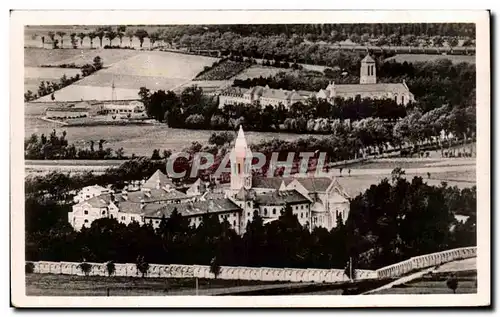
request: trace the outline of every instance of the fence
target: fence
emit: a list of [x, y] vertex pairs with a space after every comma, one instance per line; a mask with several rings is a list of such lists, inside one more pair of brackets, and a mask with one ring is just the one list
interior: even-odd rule
[[376, 270], [377, 277], [382, 278], [397, 277], [408, 273], [412, 271], [438, 265], [452, 261], [476, 257], [477, 251], [477, 247], [469, 247], [453, 249], [445, 251], [424, 255], [410, 258], [410, 259]]

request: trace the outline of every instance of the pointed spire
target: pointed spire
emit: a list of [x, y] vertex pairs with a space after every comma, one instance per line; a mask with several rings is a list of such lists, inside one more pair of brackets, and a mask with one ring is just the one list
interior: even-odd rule
[[238, 149], [246, 149], [247, 147], [247, 143], [245, 137], [244, 132], [241, 125], [240, 125], [237, 137], [235, 144], [235, 148]]

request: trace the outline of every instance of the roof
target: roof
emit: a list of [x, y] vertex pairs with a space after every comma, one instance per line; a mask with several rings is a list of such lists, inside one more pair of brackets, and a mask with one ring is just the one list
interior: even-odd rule
[[295, 190], [286, 190], [284, 191], [276, 191], [271, 193], [261, 194], [256, 196], [255, 202], [260, 205], [278, 205], [293, 204], [305, 202], [309, 202], [310, 200]]
[[245, 93], [249, 90], [243, 88], [237, 87], [228, 87], [228, 88], [223, 90], [221, 94], [223, 95], [232, 96], [237, 96], [242, 97], [244, 93]]
[[375, 63], [375, 61], [368, 53], [362, 60], [361, 62], [364, 63]]
[[252, 200], [254, 199], [256, 195], [254, 190], [248, 190], [243, 187], [242, 187], [235, 196], [236, 199], [241, 201]]
[[282, 182], [285, 181], [285, 185], [288, 185], [293, 179], [294, 178], [273, 177], [258, 176], [254, 176], [252, 179], [252, 187], [257, 188], [268, 188], [279, 189], [279, 186], [280, 188]]
[[312, 204], [311, 211], [316, 212], [325, 212], [326, 210], [324, 206], [320, 201], [316, 201], [313, 205]]
[[164, 205], [159, 209], [151, 211], [145, 212], [144, 216], [152, 218], [162, 218], [163, 215], [168, 219], [175, 208], [182, 216], [186, 216], [201, 215], [208, 213], [212, 213], [231, 212], [241, 211], [241, 208], [230, 200], [226, 198], [222, 199], [217, 199], [205, 201], [190, 202], [177, 204], [170, 204]]
[[116, 203], [115, 203], [119, 210], [119, 212], [137, 214], [148, 213], [153, 212], [157, 210], [162, 208], [165, 204], [151, 203], [145, 203], [142, 209], [141, 206], [141, 202], [131, 201], [121, 201]]
[[235, 143], [234, 148], [246, 149], [248, 148], [244, 133], [241, 125], [240, 124], [239, 129]]
[[46, 108], [46, 111], [61, 112], [88, 112], [89, 110], [88, 108], [78, 107], [80, 108], [70, 107], [50, 107]]
[[293, 179], [295, 179], [305, 188], [310, 192], [325, 192], [331, 184], [333, 180], [327, 177], [297, 177]]
[[134, 202], [140, 203], [142, 199], [145, 203], [151, 202], [158, 201], [179, 200], [189, 198], [186, 194], [175, 189], [166, 190], [162, 188], [158, 189], [154, 188], [144, 191], [139, 191], [127, 192], [127, 199], [125, 200], [122, 193], [115, 194], [115, 200], [119, 202], [125, 201]]
[[163, 186], [168, 185], [172, 186], [173, 184], [171, 180], [163, 173], [159, 170], [158, 170], [143, 184], [142, 188], [150, 188], [152, 189], [157, 188], [158, 182], [159, 182], [160, 187], [165, 187]]
[[96, 196], [81, 202], [76, 205], [90, 204], [93, 208], [104, 208], [108, 206], [110, 204], [111, 200], [111, 195], [109, 194], [103, 194], [105, 195]]
[[366, 92], [383, 93], [389, 92], [394, 93], [408, 93], [409, 91], [407, 87], [402, 83], [379, 83], [375, 84], [335, 84], [335, 92], [337, 96], [344, 94], [349, 94]]

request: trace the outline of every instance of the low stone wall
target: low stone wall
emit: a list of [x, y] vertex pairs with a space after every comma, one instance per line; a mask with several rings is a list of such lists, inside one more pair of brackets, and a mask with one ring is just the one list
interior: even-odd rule
[[405, 274], [411, 271], [439, 265], [447, 262], [475, 257], [477, 254], [477, 247], [467, 247], [463, 248], [458, 248], [411, 258], [405, 261], [401, 262], [376, 270], [377, 277], [382, 278], [397, 277]]
[[[313, 269], [250, 267], [235, 267], [223, 266], [220, 272], [218, 279], [237, 280], [276, 281], [291, 282], [306, 282], [327, 283], [348, 281], [343, 269]], [[356, 270], [356, 280], [391, 278], [400, 276], [414, 270], [430, 267], [457, 260], [476, 257], [477, 247], [465, 247], [411, 258], [405, 261], [382, 268], [375, 271], [369, 270]], [[173, 265], [151, 264], [146, 277], [175, 278], [214, 278], [209, 266], [195, 265]], [[79, 267], [80, 263], [70, 262], [52, 262], [40, 261], [34, 263], [34, 273], [45, 274], [62, 274], [83, 276], [84, 274]], [[114, 276], [127, 276], [132, 277], [142, 275], [137, 271], [135, 263], [116, 263]], [[88, 275], [95, 276], [108, 276], [106, 263], [90, 263], [91, 269]]]
[[[222, 266], [218, 279], [237, 280], [276, 281], [291, 282], [310, 282], [327, 283], [347, 281], [349, 280], [342, 269], [307, 269], [285, 268], [249, 267], [234, 267]], [[194, 265], [173, 265], [150, 264], [147, 277], [174, 278], [190, 278], [194, 277], [211, 279], [215, 277], [210, 271], [210, 266]], [[45, 274], [62, 274], [83, 276], [84, 274], [79, 267], [80, 263], [68, 262], [49, 262], [42, 261], [38, 262], [32, 262], [34, 265], [34, 273]], [[142, 275], [137, 271], [135, 263], [116, 263], [114, 276], [128, 276], [132, 277]], [[87, 262], [92, 266], [89, 275], [92, 276], [108, 276], [106, 263], [93, 263]], [[358, 270], [357, 275], [357, 279], [372, 279], [377, 278], [377, 272], [368, 270]]]

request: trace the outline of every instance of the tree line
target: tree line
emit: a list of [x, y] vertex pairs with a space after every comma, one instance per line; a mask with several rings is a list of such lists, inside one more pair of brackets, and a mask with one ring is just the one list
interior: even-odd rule
[[[419, 176], [410, 181], [402, 177], [403, 171], [396, 169], [391, 180], [386, 179], [351, 200], [350, 213], [345, 226], [340, 220], [336, 227], [329, 231], [323, 228], [310, 229], [301, 226], [288, 205], [278, 220], [264, 225], [261, 217], [256, 214], [252, 222], [246, 223], [246, 234], [238, 236], [226, 220], [221, 223], [216, 215], [208, 213], [202, 215], [202, 224], [196, 228], [190, 226], [187, 220], [175, 211], [168, 219], [163, 218], [158, 229], [154, 229], [151, 224], [140, 225], [136, 222], [126, 225], [107, 218], [94, 221], [90, 227], [77, 232], [67, 223], [67, 214], [71, 205], [57, 204], [50, 195], [26, 197], [26, 260], [31, 261], [74, 261], [135, 263], [139, 256], [144, 262], [164, 264], [193, 264], [208, 265], [217, 257], [219, 265], [238, 266], [313, 268], [343, 268], [350, 257], [354, 258], [357, 268], [374, 269], [420, 255], [458, 247], [473, 246], [476, 242], [476, 187], [460, 190], [444, 183], [440, 186], [428, 186]], [[453, 214], [468, 209], [470, 216], [465, 223], [456, 222]]]

